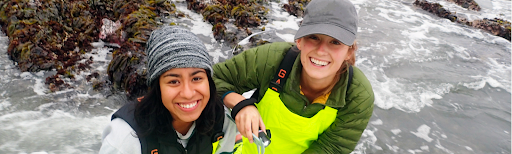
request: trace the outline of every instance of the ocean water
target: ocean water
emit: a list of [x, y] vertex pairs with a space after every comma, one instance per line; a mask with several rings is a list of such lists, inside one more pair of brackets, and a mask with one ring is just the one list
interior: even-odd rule
[[[353, 0], [359, 15], [358, 46], [356, 65], [363, 71], [372, 84], [375, 94], [375, 108], [369, 124], [357, 146], [353, 154], [372, 153], [417, 153], [456, 154], [511, 153], [511, 43], [504, 39], [490, 34], [481, 30], [461, 25], [435, 16], [412, 5], [413, 0]], [[4, 34], [0, 35], [0, 153], [19, 153], [36, 154], [59, 153], [97, 153], [101, 145], [101, 134], [104, 127], [109, 123], [111, 114], [127, 101], [123, 93], [108, 91], [93, 91], [90, 83], [85, 81], [85, 76], [96, 71], [105, 76], [112, 49], [105, 47], [99, 47], [86, 56], [94, 57], [93, 69], [82, 72], [71, 82], [74, 89], [50, 93], [44, 84], [45, 78], [55, 72], [20, 72], [7, 55], [8, 38]], [[186, 9], [186, 4], [178, 1], [177, 8], [191, 17], [180, 19], [165, 19], [169, 22], [176, 22], [188, 27], [201, 38], [206, 45], [215, 62], [220, 62], [232, 57], [231, 48], [214, 39], [211, 30], [212, 26], [202, 20], [202, 16]], [[268, 32], [261, 34], [262, 38], [270, 42], [281, 41], [291, 42], [301, 20], [282, 11], [280, 7], [286, 0], [278, 2], [270, 2], [269, 23], [264, 26]], [[476, 0], [482, 8], [481, 12], [470, 11], [444, 0], [430, 0], [439, 3], [451, 11], [464, 16], [470, 20], [499, 17], [511, 22], [511, 0]]]

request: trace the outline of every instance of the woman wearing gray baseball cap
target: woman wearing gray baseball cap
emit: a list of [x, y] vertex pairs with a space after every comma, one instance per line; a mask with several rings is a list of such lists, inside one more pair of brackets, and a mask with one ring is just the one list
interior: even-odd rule
[[[244, 136], [242, 147], [243, 153], [255, 153], [257, 148], [253, 143], [252, 133], [258, 135], [258, 130], [270, 130], [271, 134], [267, 134], [272, 142], [265, 149], [265, 153], [349, 153], [353, 151], [358, 142], [372, 115], [374, 99], [374, 94], [370, 83], [362, 71], [355, 66], [355, 52], [357, 48], [355, 41], [357, 30], [357, 13], [353, 4], [347, 0], [313, 0], [307, 5], [302, 23], [295, 36], [295, 44], [282, 42], [268, 44], [247, 50], [222, 63], [218, 63], [213, 66], [214, 78], [219, 93], [226, 106], [230, 107], [240, 133]], [[249, 100], [239, 94], [255, 88], [258, 89]]]

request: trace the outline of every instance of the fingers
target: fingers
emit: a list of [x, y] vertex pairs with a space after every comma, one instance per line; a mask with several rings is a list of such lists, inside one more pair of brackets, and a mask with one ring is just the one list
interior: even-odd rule
[[237, 134], [235, 138], [235, 142], [240, 141], [238, 140], [242, 140], [242, 135], [241, 134]]
[[142, 96], [136, 99], [138, 100], [136, 101], [141, 102], [144, 97], [145, 96]]
[[253, 143], [253, 138], [251, 128], [251, 122], [247, 122], [245, 126], [244, 136], [251, 142], [249, 143]]
[[245, 137], [252, 143], [254, 142], [253, 135], [254, 133], [257, 137], [258, 135], [258, 131], [260, 127], [265, 128], [265, 127], [262, 120], [256, 107], [254, 106], [247, 106], [242, 109], [238, 113], [235, 118], [235, 122], [240, 133], [242, 135]]
[[248, 117], [246, 112], [241, 111], [236, 115], [235, 120], [235, 121], [237, 128], [242, 136], [246, 137], [252, 144], [253, 140], [251, 132], [251, 124], [250, 120], [252, 119], [248, 118]]
[[242, 136], [246, 136], [245, 127], [245, 120], [243, 120], [243, 114], [240, 114], [240, 113], [236, 115], [235, 120], [236, 125], [238, 130]]
[[259, 122], [259, 126], [263, 132], [267, 135], [268, 135], [266, 132], [266, 128], [262, 119], [260, 118]]
[[260, 122], [259, 124], [260, 119], [256, 120], [252, 120], [251, 122], [252, 130], [252, 134], [255, 134], [256, 137], [260, 137], [258, 136], [259, 134], [259, 126]]

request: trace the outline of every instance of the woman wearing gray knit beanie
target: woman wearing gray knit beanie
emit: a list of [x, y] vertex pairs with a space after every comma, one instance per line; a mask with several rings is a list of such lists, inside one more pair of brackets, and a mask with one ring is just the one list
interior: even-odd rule
[[212, 78], [212, 62], [206, 48], [196, 35], [186, 29], [175, 26], [165, 26], [153, 31], [146, 44], [147, 64], [147, 84], [150, 88], [147, 94], [138, 102], [128, 103], [113, 114], [111, 124], [105, 128], [100, 153], [132, 153], [136, 154], [143, 153], [199, 153], [204, 154], [228, 152], [232, 152], [236, 133], [236, 125], [227, 117], [229, 112], [218, 99], [214, 82]]

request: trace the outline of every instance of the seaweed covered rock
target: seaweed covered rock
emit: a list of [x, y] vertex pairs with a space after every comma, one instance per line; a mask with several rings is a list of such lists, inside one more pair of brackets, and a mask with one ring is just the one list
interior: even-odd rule
[[442, 5], [438, 3], [434, 3], [428, 2], [424, 0], [418, 1], [420, 0], [416, 0], [413, 4], [418, 6], [422, 8], [422, 9], [434, 14], [440, 17], [450, 19], [452, 22], [457, 20], [457, 17], [452, 15], [448, 10], [444, 9]]
[[145, 53], [144, 54], [145, 44], [152, 31], [157, 28], [162, 24], [160, 21], [162, 16], [171, 16], [178, 17], [175, 6], [168, 1], [164, 0], [152, 1], [133, 0], [133, 1], [128, 2], [119, 9], [124, 10], [130, 10], [131, 12], [127, 11], [121, 12], [118, 22], [121, 23], [121, 27], [115, 32], [114, 39], [108, 40], [112, 43], [120, 43], [120, 48], [113, 51], [113, 58], [110, 63], [107, 71], [109, 79], [112, 82], [114, 89], [120, 89], [125, 91], [128, 96], [135, 97], [143, 95], [147, 90], [146, 82]]
[[464, 8], [466, 8], [470, 10], [476, 11], [480, 11], [481, 9], [481, 7], [473, 0], [447, 0], [454, 3], [455, 3], [460, 6]]
[[[66, 88], [72, 88], [68, 82], [74, 80], [75, 75], [81, 71], [88, 69], [93, 62], [92, 58], [84, 56], [92, 50], [91, 43], [101, 40], [110, 44], [114, 44], [113, 58], [108, 69], [108, 76], [111, 82], [107, 81], [93, 83], [94, 88], [103, 86], [107, 83], [112, 83], [115, 88], [124, 89], [128, 95], [139, 95], [146, 90], [144, 70], [144, 60], [145, 56], [143, 52], [146, 40], [152, 31], [162, 24], [160, 21], [162, 17], [176, 15], [175, 5], [166, 0], [75, 0], [71, 1], [57, 0], [18, 0], [14, 1], [0, 0], [0, 23], [2, 30], [9, 38], [8, 55], [17, 65], [21, 71], [56, 70], [56, 74], [46, 78], [46, 83], [51, 91], [57, 91]], [[86, 77], [87, 82], [100, 77], [96, 71]]]
[[268, 9], [263, 6], [267, 2], [264, 0], [215, 0], [209, 1], [191, 0], [187, 0], [187, 8], [202, 14], [204, 20], [212, 24], [213, 25], [212, 29], [215, 40], [224, 40], [229, 45], [233, 46], [240, 40], [252, 34], [251, 28], [257, 27], [266, 23], [266, 14], [268, 13]]
[[20, 0], [12, 1], [2, 0], [0, 3], [0, 23], [2, 30], [8, 37], [10, 41], [8, 51], [9, 58], [15, 62], [21, 71], [31, 71], [48, 70], [57, 69], [57, 74], [46, 79], [46, 83], [50, 85], [50, 90], [54, 91], [70, 86], [62, 82], [62, 77], [73, 79], [72, 73], [81, 69], [86, 69], [91, 62], [83, 63], [78, 62], [84, 57], [82, 55], [91, 50], [91, 42], [97, 40], [100, 25], [96, 23], [97, 15], [90, 11], [91, 9], [86, 0], [76, 0], [71, 2], [60, 0], [49, 0], [45, 1], [31, 0]]
[[311, 0], [289, 0], [288, 3], [289, 4], [284, 4], [282, 8], [286, 11], [291, 15], [293, 15], [299, 17], [303, 17], [304, 13], [304, 8], [305, 10], [306, 6]]
[[465, 25], [470, 26], [484, 30], [494, 35], [499, 36], [508, 40], [511, 41], [511, 26], [510, 22], [502, 19], [497, 18], [493, 19], [478, 19], [473, 21], [469, 21], [465, 18], [457, 15], [443, 8], [443, 6], [438, 3], [434, 3], [423, 0], [415, 0], [414, 5], [418, 6], [423, 9], [440, 17], [448, 19], [453, 22], [456, 22]]
[[494, 35], [502, 37], [510, 41], [511, 41], [511, 23], [508, 21], [499, 18], [489, 19], [485, 18], [481, 20], [475, 20], [472, 22], [472, 26], [477, 28], [485, 30], [493, 34]]

